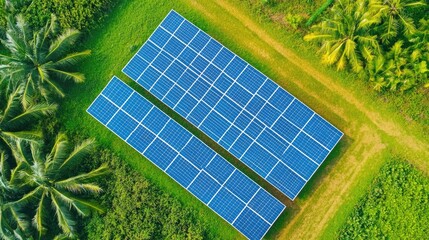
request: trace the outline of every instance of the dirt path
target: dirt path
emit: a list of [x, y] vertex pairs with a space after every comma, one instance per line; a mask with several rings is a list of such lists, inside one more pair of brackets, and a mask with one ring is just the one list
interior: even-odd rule
[[[278, 239], [316, 239], [320, 236], [329, 220], [333, 218], [340, 205], [344, 203], [347, 199], [350, 189], [354, 187], [362, 173], [362, 171], [366, 171], [369, 167], [380, 166], [383, 160], [376, 155], [386, 148], [378, 136], [369, 128], [365, 127], [361, 127], [356, 139], [357, 144], [352, 145], [344, 154], [344, 156], [335, 168], [344, 170], [340, 172], [334, 171], [326, 175], [323, 181], [323, 188], [319, 188], [314, 192], [310, 198], [305, 201], [304, 205], [300, 206], [300, 210], [279, 234]], [[356, 156], [360, 156], [358, 160]]]
[[328, 174], [322, 178], [322, 182], [302, 204], [297, 204], [298, 210], [279, 235], [279, 239], [314, 239], [321, 235], [327, 224], [336, 214], [340, 206], [344, 204], [351, 189], [357, 185], [364, 171], [382, 163], [383, 159], [377, 157], [380, 152], [387, 147], [383, 142], [381, 134], [397, 139], [396, 145], [425, 157], [421, 159], [409, 159], [421, 169], [429, 170], [429, 162], [425, 159], [429, 159], [429, 143], [417, 139], [399, 124], [375, 111], [367, 108], [362, 101], [348, 90], [336, 84], [335, 80], [319, 71], [308, 62], [300, 57], [293, 51], [286, 48], [283, 44], [272, 37], [257, 23], [241, 10], [227, 0], [219, 0], [205, 4], [200, 1], [192, 0], [191, 5], [217, 26], [226, 32], [231, 32], [230, 25], [225, 23], [225, 19], [218, 15], [219, 12], [237, 20], [233, 24], [249, 30], [243, 30], [243, 36], [239, 35], [232, 36], [247, 46], [259, 59], [269, 62], [274, 60], [270, 53], [263, 50], [269, 48], [285, 58], [292, 66], [288, 67], [289, 71], [296, 69], [307, 74], [324, 86], [329, 93], [335, 95], [338, 101], [348, 102], [353, 109], [345, 109], [335, 103], [323, 98], [322, 94], [308, 87], [308, 83], [301, 82], [298, 76], [291, 76], [290, 72], [276, 64], [270, 65], [278, 74], [294, 83], [303, 92], [311, 96], [319, 96], [318, 101], [347, 122], [353, 122], [353, 116], [350, 111], [358, 115], [364, 115], [368, 120], [368, 124], [358, 123], [345, 129], [345, 134], [353, 139], [353, 142], [343, 155], [344, 156]]

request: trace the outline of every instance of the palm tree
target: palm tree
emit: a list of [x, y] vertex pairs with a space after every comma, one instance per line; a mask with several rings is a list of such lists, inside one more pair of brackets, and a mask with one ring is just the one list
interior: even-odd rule
[[373, 17], [368, 10], [368, 5], [366, 1], [340, 0], [333, 6], [332, 10], [333, 16], [312, 27], [312, 32], [303, 38], [308, 41], [313, 40], [318, 40], [322, 42], [322, 46], [320, 50], [323, 51], [322, 62], [331, 65], [336, 64], [337, 70], [342, 70], [348, 65], [356, 72], [360, 72], [363, 68], [364, 63], [363, 60], [370, 61], [379, 53], [380, 49], [376, 36], [370, 34], [370, 29], [373, 25], [378, 23], [378, 19]]
[[11, 143], [18, 139], [29, 141], [41, 140], [41, 133], [38, 131], [33, 131], [29, 130], [35, 121], [50, 113], [54, 112], [56, 110], [57, 106], [53, 104], [29, 104], [27, 108], [24, 108], [21, 102], [22, 95], [25, 88], [21, 85], [16, 88], [8, 97], [7, 101], [3, 102], [4, 104], [0, 103], [0, 148], [7, 149], [11, 149]]
[[6, 39], [1, 40], [2, 44], [11, 53], [7, 55], [0, 54], [0, 70], [1, 82], [5, 85], [9, 91], [22, 84], [24, 85], [24, 91], [22, 100], [25, 107], [29, 102], [29, 98], [40, 95], [47, 99], [50, 95], [64, 96], [64, 92], [59, 85], [60, 81], [66, 81], [71, 80], [75, 82], [80, 82], [84, 81], [84, 75], [80, 73], [70, 71], [70, 68], [78, 62], [81, 58], [90, 55], [90, 50], [70, 53], [72, 47], [80, 35], [79, 31], [69, 29], [65, 30], [62, 34], [58, 35], [56, 18], [52, 16], [50, 21], [38, 31], [32, 32], [22, 16], [18, 15], [15, 20], [10, 16], [8, 20], [8, 28], [6, 32]]
[[374, 89], [378, 91], [380, 91], [388, 86], [386, 79], [387, 70], [386, 69], [386, 61], [382, 54], [381, 54], [377, 56], [372, 60], [367, 63], [366, 68], [366, 72], [368, 75], [369, 80], [374, 83]]
[[368, 65], [367, 69], [369, 74], [370, 79], [376, 83], [375, 88], [376, 90], [380, 90], [384, 88], [388, 88], [393, 91], [398, 90], [404, 91], [409, 89], [422, 82], [427, 81], [429, 74], [429, 70], [427, 66], [427, 61], [421, 53], [420, 49], [414, 50], [409, 47], [407, 48], [403, 47], [403, 41], [397, 41], [385, 55], [385, 59], [379, 56], [377, 60]]
[[[73, 169], [91, 152], [93, 145], [93, 140], [87, 140], [73, 148], [69, 142], [63, 134], [59, 134], [51, 150], [45, 155], [43, 151], [46, 147], [42, 144], [31, 142], [30, 143], [18, 140], [13, 148], [13, 155], [16, 162], [16, 167], [11, 171], [11, 175], [15, 177], [9, 182], [22, 193], [15, 197], [16, 200], [8, 202], [3, 209], [19, 212], [24, 208], [28, 214], [28, 218], [18, 217], [19, 221], [25, 225], [34, 226], [38, 239], [42, 238], [55, 222], [61, 231], [68, 236], [73, 236], [76, 232], [76, 223], [74, 215], [87, 216], [94, 210], [99, 212], [103, 212], [102, 208], [85, 197], [78, 197], [78, 195], [84, 195], [100, 193], [103, 190], [97, 185], [92, 182], [94, 179], [107, 173], [109, 168], [105, 165], [87, 173], [78, 173]], [[32, 219], [31, 225], [28, 219]]]
[[370, 3], [370, 7], [376, 17], [380, 18], [381, 24], [380, 28], [382, 33], [381, 36], [382, 41], [388, 43], [399, 34], [402, 30], [405, 36], [410, 36], [416, 32], [416, 28], [412, 18], [406, 15], [406, 13], [409, 8], [424, 6], [426, 5], [423, 1], [411, 2], [402, 0], [371, 0]]

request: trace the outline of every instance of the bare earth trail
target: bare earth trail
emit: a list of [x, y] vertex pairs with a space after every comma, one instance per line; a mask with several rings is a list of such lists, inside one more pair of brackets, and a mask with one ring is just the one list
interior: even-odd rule
[[[376, 111], [369, 109], [362, 100], [347, 89], [341, 86], [333, 79], [314, 67], [311, 63], [301, 58], [292, 50], [287, 48], [268, 33], [253, 19], [245, 12], [227, 0], [205, 1], [198, 1], [192, 0], [187, 3], [200, 12], [212, 23], [226, 33], [230, 33], [233, 27], [241, 31], [231, 36], [236, 42], [241, 43], [260, 59], [266, 61], [276, 73], [282, 76], [283, 80], [275, 79], [283, 86], [288, 82], [292, 82], [303, 92], [310, 96], [314, 96], [319, 104], [341, 119], [343, 126], [339, 127], [344, 131], [350, 144], [341, 155], [341, 157], [322, 179], [309, 197], [302, 201], [298, 198], [293, 207], [297, 209], [292, 218], [288, 220], [284, 229], [280, 231], [278, 239], [315, 239], [321, 236], [328, 223], [335, 215], [339, 207], [346, 202], [351, 189], [359, 184], [359, 179], [370, 169], [377, 171], [378, 167], [382, 165], [383, 159], [378, 155], [385, 149], [394, 149], [406, 153], [411, 150], [416, 157], [409, 159], [415, 165], [428, 174], [429, 168], [429, 142], [419, 139], [411, 134], [409, 129], [404, 129], [400, 124]], [[322, 85], [324, 89], [317, 89], [308, 82], [302, 81], [300, 77], [301, 72]], [[387, 146], [382, 140], [386, 137], [394, 139], [395, 146]], [[277, 53], [284, 58], [284, 64], [279, 64], [275, 56]], [[363, 116], [365, 121], [353, 121], [356, 115]], [[325, 95], [332, 95], [336, 98], [326, 99]], [[337, 101], [348, 103], [339, 105]], [[300, 74], [292, 73], [299, 70]]]

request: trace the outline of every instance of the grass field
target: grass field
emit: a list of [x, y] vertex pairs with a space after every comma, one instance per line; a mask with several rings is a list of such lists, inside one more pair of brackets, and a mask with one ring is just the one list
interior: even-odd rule
[[[92, 32], [84, 46], [94, 52], [79, 68], [87, 77], [86, 83], [71, 87], [68, 95], [64, 101], [60, 116], [67, 131], [94, 137], [102, 146], [113, 149], [137, 171], [187, 205], [197, 209], [201, 218], [210, 223], [210, 231], [222, 236], [226, 239], [235, 239], [240, 237], [239, 233], [153, 165], [112, 133], [85, 113], [86, 109], [113, 75], [117, 75], [194, 133], [281, 200], [289, 207], [268, 234], [268, 239], [277, 236], [281, 238], [307, 239], [320, 237], [333, 239], [358, 200], [363, 195], [382, 165], [392, 153], [411, 159], [414, 165], [428, 174], [429, 170], [428, 154], [429, 142], [424, 138], [423, 127], [407, 121], [396, 112], [394, 108], [372, 94], [362, 81], [356, 81], [358, 77], [344, 73], [338, 73], [319, 64], [319, 60], [312, 50], [298, 37], [280, 30], [278, 26], [253, 16], [245, 4], [229, 0], [207, 1], [170, 1], [166, 2], [133, 0], [120, 2], [106, 20], [104, 26]], [[263, 72], [335, 125], [345, 133], [345, 137], [293, 203], [289, 201], [260, 178], [181, 118], [159, 102], [121, 73], [122, 68], [172, 7]]]

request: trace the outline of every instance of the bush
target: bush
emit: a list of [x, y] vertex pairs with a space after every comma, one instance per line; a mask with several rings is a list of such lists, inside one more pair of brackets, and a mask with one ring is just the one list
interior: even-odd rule
[[114, 5], [119, 0], [75, 0], [71, 1], [57, 0], [34, 1], [26, 0], [26, 3], [19, 10], [26, 18], [32, 27], [38, 28], [44, 25], [49, 18], [53, 14], [57, 16], [61, 28], [71, 28], [81, 30], [88, 30], [100, 22], [106, 14]]
[[94, 164], [99, 158], [102, 161], [107, 161], [112, 169], [112, 176], [103, 184], [106, 191], [102, 198], [102, 204], [108, 209], [106, 214], [102, 215], [95, 215], [86, 225], [83, 234], [82, 239], [199, 239], [208, 238], [205, 235], [204, 225], [196, 218], [196, 215], [192, 209], [184, 208], [180, 202], [162, 191], [145, 179], [139, 174], [131, 169], [122, 161], [107, 151], [100, 151], [94, 158]]
[[284, 17], [285, 22], [286, 22], [295, 30], [297, 30], [300, 26], [304, 20], [303, 17], [297, 14], [293, 14], [289, 13]]
[[427, 239], [427, 234], [429, 230], [429, 179], [416, 169], [404, 161], [396, 160], [389, 163], [382, 169], [380, 174], [375, 180], [371, 188], [368, 193], [355, 208], [353, 212], [348, 218], [339, 235], [339, 239]]

